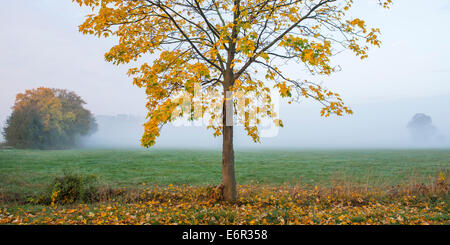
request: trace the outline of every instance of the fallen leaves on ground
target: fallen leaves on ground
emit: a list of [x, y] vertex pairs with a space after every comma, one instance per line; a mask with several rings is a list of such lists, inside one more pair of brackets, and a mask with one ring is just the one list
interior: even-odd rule
[[349, 190], [338, 186], [330, 188], [322, 188], [318, 187], [306, 188], [285, 185], [277, 186], [261, 186], [253, 184], [249, 185], [239, 186], [239, 199], [234, 203], [227, 203], [222, 201], [216, 188], [201, 186], [189, 186], [147, 187], [138, 191], [134, 200], [114, 200], [90, 204], [52, 205], [48, 206], [34, 205], [5, 206], [0, 209], [0, 224], [131, 224], [135, 225], [142, 224], [243, 224], [247, 225], [270, 224], [404, 224], [418, 225], [439, 224], [450, 224], [447, 184], [444, 189], [425, 192], [382, 190]]

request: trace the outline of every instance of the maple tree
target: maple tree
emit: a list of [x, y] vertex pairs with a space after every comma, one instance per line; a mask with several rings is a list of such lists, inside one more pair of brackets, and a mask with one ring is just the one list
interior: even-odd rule
[[[133, 77], [133, 84], [145, 89], [148, 100], [146, 106], [149, 110], [141, 143], [147, 147], [152, 146], [159, 135], [163, 125], [185, 116], [193, 120], [207, 118], [207, 128], [214, 130], [214, 136], [223, 136], [222, 163], [222, 187], [225, 200], [234, 201], [237, 196], [234, 170], [233, 125], [240, 122], [254, 142], [259, 142], [259, 126], [262, 119], [272, 119], [277, 126], [284, 125], [274, 111], [271, 92], [276, 91], [291, 102], [303, 97], [316, 100], [323, 104], [321, 115], [328, 116], [332, 114], [341, 115], [352, 112], [337, 94], [312, 81], [292, 78], [287, 75], [286, 63], [303, 64], [311, 75], [330, 75], [337, 69], [331, 62], [331, 56], [342, 50], [349, 50], [362, 59], [366, 58], [369, 46], [379, 46], [379, 29], [368, 27], [363, 19], [349, 17], [354, 0], [156, 0], [72, 0], [82, 6], [90, 7], [92, 12], [79, 27], [80, 32], [101, 37], [115, 36], [118, 42], [105, 55], [106, 60], [118, 64], [143, 62], [136, 67], [130, 69], [128, 75]], [[374, 0], [381, 6], [387, 8], [392, 0]], [[143, 61], [148, 54], [158, 57], [152, 63]]]

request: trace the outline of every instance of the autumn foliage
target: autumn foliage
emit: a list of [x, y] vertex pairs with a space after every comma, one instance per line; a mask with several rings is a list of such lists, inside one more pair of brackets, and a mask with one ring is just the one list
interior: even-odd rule
[[[70, 205], [54, 202], [50, 205], [40, 206], [8, 207], [0, 208], [0, 224], [124, 224], [217, 225], [286, 225], [303, 224], [340, 225], [407, 224], [411, 225], [450, 224], [448, 200], [449, 185], [448, 172], [439, 174], [432, 184], [406, 184], [384, 188], [365, 186], [355, 186], [350, 183], [342, 183], [329, 187], [292, 185], [260, 185], [252, 184], [239, 186], [239, 199], [232, 204], [223, 201], [220, 195], [214, 187], [202, 186], [144, 186], [136, 191], [123, 188], [103, 191], [101, 203], [74, 203]], [[58, 200], [59, 192], [54, 192], [53, 200]]]
[[41, 87], [39, 88], [25, 91], [25, 93], [19, 93], [16, 98], [12, 113], [8, 119], [3, 133], [8, 145], [18, 148], [37, 148], [41, 149], [58, 148], [69, 148], [76, 144], [78, 137], [93, 133], [97, 127], [95, 120], [90, 111], [82, 107], [85, 103], [80, 97], [73, 92], [61, 89], [53, 89]]
[[[362, 59], [367, 58], [369, 46], [380, 46], [379, 29], [369, 27], [363, 19], [353, 17], [348, 13], [354, 4], [352, 0], [311, 0], [299, 1], [283, 0], [279, 1], [265, 0], [228, 0], [224, 1], [206, 0], [139, 0], [135, 1], [113, 0], [72, 0], [82, 6], [88, 6], [93, 11], [79, 27], [80, 32], [101, 37], [117, 37], [117, 42], [105, 55], [106, 60], [115, 64], [140, 63], [137, 67], [131, 68], [128, 73], [133, 79], [133, 84], [145, 89], [147, 96], [148, 120], [142, 140], [143, 146], [152, 146], [159, 135], [161, 126], [185, 115], [193, 119], [207, 117], [209, 121], [207, 127], [213, 129], [215, 136], [222, 135], [222, 105], [224, 101], [224, 91], [232, 91], [235, 106], [244, 110], [241, 116], [235, 111], [234, 120], [241, 122], [245, 129], [255, 142], [259, 141], [258, 126], [263, 118], [273, 118], [276, 125], [283, 125], [273, 110], [271, 90], [292, 101], [302, 98], [311, 98], [325, 105], [321, 112], [322, 116], [351, 114], [352, 110], [344, 104], [339, 95], [314, 82], [298, 78], [305, 77], [300, 74], [292, 76], [286, 68], [288, 64], [295, 64], [306, 74], [327, 76], [336, 71], [337, 65], [332, 64], [332, 57], [340, 51], [349, 50]], [[383, 7], [388, 8], [391, 1], [377, 1]], [[195, 108], [182, 108], [186, 101], [193, 103]], [[149, 63], [146, 57], [156, 57]], [[239, 105], [239, 99], [243, 100], [245, 105]]]

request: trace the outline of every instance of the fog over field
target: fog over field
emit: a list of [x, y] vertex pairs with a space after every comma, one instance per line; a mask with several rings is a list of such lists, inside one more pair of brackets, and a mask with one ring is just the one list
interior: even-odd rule
[[[382, 47], [371, 49], [368, 59], [363, 61], [347, 53], [338, 54], [333, 62], [343, 69], [332, 76], [314, 78], [332, 91], [337, 92], [354, 111], [354, 115], [340, 117], [320, 118], [320, 104], [310, 101], [305, 101], [295, 105], [282, 104], [280, 114], [285, 126], [275, 137], [261, 139], [262, 144], [254, 144], [242, 129], [238, 127], [235, 132], [235, 144], [237, 148], [383, 148], [450, 147], [450, 61], [450, 48], [445, 40], [450, 39], [450, 32], [446, 31], [450, 22], [450, 0], [435, 0], [432, 5], [416, 0], [395, 0], [391, 10], [387, 11], [374, 6], [376, 0], [356, 1], [355, 8], [369, 24], [374, 23], [381, 29]], [[40, 0], [18, 0], [14, 1], [3, 1], [0, 14], [0, 122], [2, 129], [14, 103], [16, 94], [40, 86], [68, 89], [77, 93], [87, 102], [86, 107], [98, 118], [99, 130], [96, 134], [83, 140], [84, 147], [139, 147], [139, 139], [143, 132], [146, 97], [144, 90], [132, 85], [131, 78], [126, 76], [128, 66], [116, 66], [104, 61], [104, 54], [114, 43], [114, 39], [99, 39], [78, 33], [78, 26], [89, 11], [69, 1]], [[214, 138], [211, 131], [207, 131], [205, 126], [177, 127], [170, 125], [164, 127], [155, 147], [208, 148], [220, 148], [221, 138]], [[431, 117], [435, 133], [422, 143], [414, 140], [407, 126], [417, 112]], [[289, 67], [291, 77], [308, 78], [303, 68]], [[151, 61], [153, 57], [148, 57], [146, 61]]]
[[[416, 99], [412, 100], [399, 100], [388, 103], [369, 103], [354, 106], [355, 114], [350, 116], [324, 118], [319, 115], [320, 106], [309, 103], [294, 105], [283, 105], [280, 110], [280, 116], [284, 122], [284, 128], [280, 128], [276, 137], [266, 137], [261, 139], [261, 144], [252, 142], [241, 127], [236, 127], [235, 140], [236, 148], [290, 148], [295, 149], [312, 148], [450, 148], [450, 115], [447, 108], [441, 105], [450, 105], [450, 96], [437, 97]], [[143, 132], [144, 116], [128, 115], [106, 116], [97, 116], [97, 121], [99, 125], [99, 131], [91, 137], [84, 140], [84, 147], [98, 147], [102, 148], [117, 147], [135, 148], [139, 146], [139, 139]], [[211, 131], [206, 130], [206, 126], [186, 126], [166, 125], [162, 131], [162, 135], [158, 140], [155, 147], [160, 148], [174, 147], [181, 148], [214, 148], [219, 149], [221, 145], [221, 137], [214, 138]], [[424, 113], [432, 118], [436, 133], [427, 140], [423, 141], [416, 141], [407, 126], [416, 113]]]

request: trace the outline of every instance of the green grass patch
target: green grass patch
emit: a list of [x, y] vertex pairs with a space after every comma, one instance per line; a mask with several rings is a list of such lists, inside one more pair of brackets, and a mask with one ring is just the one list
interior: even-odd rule
[[[61, 175], [64, 171], [68, 171], [97, 176], [101, 183], [116, 187], [133, 187], [140, 186], [144, 182], [148, 185], [218, 185], [221, 180], [221, 152], [210, 150], [64, 150], [50, 151], [28, 150], [0, 150], [0, 193], [38, 194], [56, 177]], [[286, 183], [320, 185], [329, 185], [341, 180], [349, 180], [353, 183], [377, 185], [394, 185], [410, 180], [425, 182], [439, 171], [448, 171], [450, 167], [450, 150], [332, 150], [298, 151], [265, 150], [263, 151], [237, 151], [235, 156], [237, 183], [242, 184], [254, 183], [277, 184]]]

